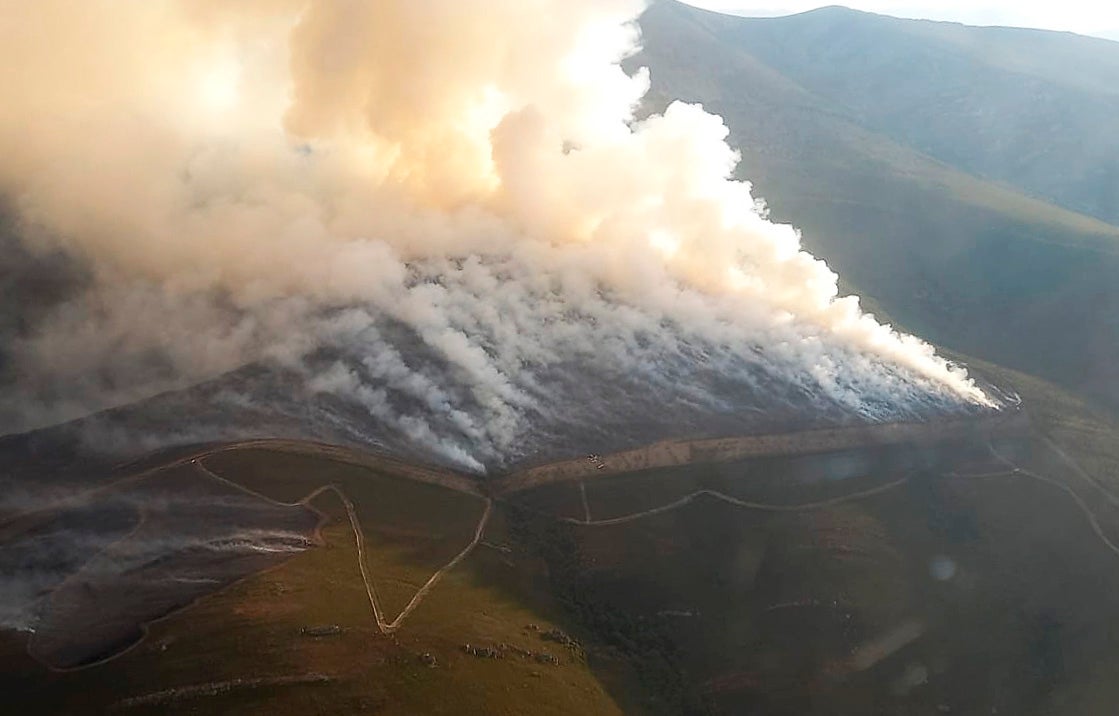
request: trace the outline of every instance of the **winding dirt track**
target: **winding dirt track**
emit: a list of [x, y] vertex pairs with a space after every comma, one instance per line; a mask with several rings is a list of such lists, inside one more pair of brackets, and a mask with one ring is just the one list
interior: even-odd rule
[[753, 510], [775, 512], [792, 512], [816, 510], [868, 497], [886, 492], [907, 483], [911, 479], [907, 476], [879, 486], [822, 501], [792, 505], [780, 505], [761, 503], [742, 500], [717, 491], [707, 489], [699, 490], [669, 504], [643, 511], [613, 518], [594, 520], [580, 520], [573, 518], [564, 518], [565, 522], [585, 526], [604, 526], [622, 524], [674, 510], [684, 506], [703, 496], [708, 496], [739, 507]]
[[399, 629], [402, 623], [423, 600], [444, 575], [469, 555], [481, 540], [492, 510], [492, 500], [487, 497], [483, 513], [477, 525], [472, 541], [457, 555], [449, 562], [434, 573], [416, 593], [405, 607], [391, 623], [386, 621], [375, 591], [374, 583], [368, 572], [367, 564], [364, 554], [364, 535], [352, 503], [339, 489], [331, 486], [332, 490], [340, 497], [345, 505], [354, 533], [357, 547], [360, 571], [378, 628], [384, 634], [390, 634]]
[[[697, 491], [670, 503], [651, 509], [607, 519], [591, 520], [584, 482], [579, 482], [586, 519], [562, 518], [566, 523], [589, 527], [619, 525], [675, 510], [691, 503], [700, 497], [708, 496], [745, 509], [775, 512], [791, 512], [815, 510], [884, 493], [908, 482], [910, 478], [906, 477], [865, 490], [821, 501], [796, 505], [776, 505], [742, 500], [717, 491], [706, 489]], [[1119, 557], [1119, 545], [1107, 536], [1087, 501], [1065, 482], [1022, 468], [998, 452], [989, 442], [988, 448], [995, 459], [1007, 466], [1007, 470], [974, 474], [945, 473], [946, 477], [966, 479], [983, 479], [1009, 477], [1028, 477], [1057, 488], [1069, 496], [1085, 516], [1092, 530], [1107, 549]], [[1102, 494], [1109, 503], [1119, 507], [1119, 498], [1086, 472], [1068, 455], [1048, 437], [1043, 437], [1042, 442], [1072, 468], [1074, 473]]]
[[[1064, 482], [1020, 467], [996, 451], [993, 445], [989, 445], [990, 451], [995, 458], [1009, 467], [1008, 476], [1025, 476], [1055, 487], [1066, 493], [1074, 502], [1086, 517], [1090, 527], [1103, 544], [1115, 555], [1119, 557], [1119, 546], [1106, 535], [1094, 513], [1086, 502], [1074, 489]], [[1108, 501], [1116, 505], [1116, 497], [1099, 483], [1087, 475], [1079, 465], [1046, 437], [1043, 442], [1074, 469], [1075, 473], [1102, 493]]]
[[587, 495], [585, 481], [579, 481], [579, 488], [582, 506], [583, 508], [585, 517], [584, 524], [591, 524], [592, 522], [591, 512]]
[[[1085, 516], [1090, 527], [1105, 547], [1119, 557], [1119, 546], [1106, 535], [1095, 514], [1086, 501], [1067, 483], [1029, 470], [1021, 467], [997, 451], [992, 444], [988, 443], [988, 449], [996, 460], [1006, 465], [1008, 469], [1001, 471], [981, 473], [946, 473], [945, 477], [975, 480], [1014, 477], [1028, 477], [1056, 488], [1067, 494]], [[1067, 464], [1071, 467], [1074, 473], [1102, 494], [1111, 505], [1119, 506], [1119, 498], [1081, 468], [1079, 464], [1046, 436], [1042, 436], [1041, 441]]]
[[348, 448], [316, 442], [281, 439], [256, 439], [203, 447], [177, 458], [72, 494], [46, 504], [0, 518], [0, 531], [21, 521], [81, 504], [90, 499], [132, 483], [141, 481], [158, 473], [194, 462], [209, 456], [237, 450], [257, 449], [313, 455], [349, 464], [380, 470], [390, 470], [408, 479], [444, 487], [455, 491], [480, 497], [484, 496], [478, 480], [444, 468], [414, 464], [386, 455], [362, 452]]
[[[20, 513], [0, 524], [0, 529], [27, 527], [26, 523], [47, 517], [53, 513], [128, 484], [134, 484], [168, 469], [190, 464], [206, 477], [251, 497], [279, 507], [303, 507], [321, 516], [319, 528], [329, 517], [311, 504], [321, 495], [330, 492], [337, 496], [345, 508], [358, 551], [358, 566], [377, 627], [385, 635], [395, 632], [446, 574], [468, 556], [481, 541], [492, 510], [492, 500], [482, 495], [471, 482], [469, 490], [458, 490], [484, 500], [485, 506], [470, 543], [446, 564], [431, 575], [417, 591], [402, 611], [390, 622], [385, 617], [365, 555], [364, 533], [352, 501], [338, 486], [330, 484], [319, 487], [295, 502], [282, 502], [219, 475], [203, 463], [205, 457], [236, 449], [262, 448], [297, 451], [304, 454], [311, 452], [338, 461], [338, 455], [348, 458], [342, 461], [383, 469], [386, 465], [375, 457], [357, 455], [358, 459], [353, 459], [353, 453], [343, 448], [310, 444], [316, 450], [309, 450], [301, 443], [289, 441], [258, 440], [225, 445], [198, 451], [177, 459], [110, 482], [39, 508]], [[439, 472], [416, 466], [405, 477], [454, 489], [466, 478], [452, 474], [453, 480], [443, 480]], [[120, 658], [141, 643], [143, 638], [128, 648], [109, 657], [74, 668], [57, 668], [44, 662], [45, 666], [58, 673], [84, 670]], [[127, 539], [145, 523], [147, 513], [142, 513], [139, 522], [121, 539]], [[141, 625], [146, 638], [149, 621]]]
[[[785, 434], [713, 439], [665, 441], [591, 461], [583, 458], [567, 460], [518, 471], [485, 482], [447, 469], [410, 464], [398, 459], [319, 443], [278, 439], [258, 439], [200, 448], [188, 454], [67, 497], [53, 503], [13, 515], [0, 522], [0, 530], [17, 529], [62, 509], [179, 466], [193, 464], [208, 476], [256, 498], [284, 507], [301, 505], [318, 512], [310, 503], [326, 492], [334, 492], [345, 507], [357, 547], [360, 572], [378, 629], [386, 635], [395, 631], [449, 571], [458, 565], [481, 541], [492, 510], [493, 497], [555, 482], [579, 481], [585, 520], [567, 519], [571, 523], [588, 526], [620, 524], [679, 508], [705, 495], [745, 509], [782, 512], [810, 510], [871, 496], [901, 486], [908, 477], [856, 493], [815, 503], [796, 505], [775, 505], [746, 501], [711, 490], [698, 491], [667, 505], [637, 513], [593, 521], [583, 481], [656, 467], [733, 461], [751, 457], [816, 453], [866, 446], [906, 443], [928, 444], [981, 432], [991, 435], [1007, 432], [1020, 432], [1026, 421], [1023, 413], [984, 418], [915, 424], [904, 423], [809, 431]], [[333, 484], [320, 487], [295, 503], [281, 503], [212, 472], [202, 461], [208, 456], [248, 448], [309, 454], [365, 467], [391, 471], [407, 479], [433, 484], [486, 500], [472, 540], [420, 587], [401, 613], [390, 621], [385, 615], [365, 555], [364, 533], [354, 505], [345, 493]], [[1099, 529], [1091, 512], [1087, 513], [1098, 535], [1119, 554]], [[1075, 492], [1068, 490], [1081, 503]]]
[[354, 535], [358, 556], [358, 565], [375, 621], [382, 634], [390, 634], [398, 630], [404, 621], [447, 573], [469, 555], [481, 540], [492, 511], [492, 500], [485, 497], [485, 506], [470, 543], [451, 560], [435, 572], [417, 591], [402, 611], [391, 622], [387, 621], [370, 572], [365, 554], [364, 533], [354, 505], [347, 495], [337, 485], [326, 485], [318, 488], [300, 500], [292, 503], [280, 502], [225, 478], [210, 470], [198, 457], [190, 461], [207, 476], [271, 504], [286, 507], [303, 506], [316, 511], [311, 504], [317, 497], [328, 492], [335, 494], [344, 505]]
[[[163, 464], [136, 472], [45, 506], [23, 512], [0, 522], [0, 529], [9, 528], [178, 466], [192, 465], [206, 476], [267, 503], [285, 507], [303, 506], [322, 515], [311, 503], [328, 492], [336, 495], [344, 507], [354, 536], [358, 566], [377, 629], [386, 636], [397, 631], [433, 589], [482, 542], [493, 508], [494, 497], [556, 482], [578, 481], [584, 518], [563, 518], [566, 523], [587, 527], [620, 525], [679, 509], [705, 496], [745, 509], [773, 512], [793, 512], [815, 510], [870, 497], [901, 487], [911, 479], [907, 476], [871, 488], [825, 500], [800, 504], [770, 504], [744, 500], [714, 490], [702, 489], [659, 507], [610, 518], [593, 519], [584, 481], [645, 469], [697, 463], [727, 462], [757, 456], [794, 455], [909, 442], [932, 443], [978, 433], [987, 435], [990, 454], [1008, 469], [1001, 471], [971, 474], [945, 473], [945, 477], [968, 479], [1028, 477], [1063, 491], [1084, 515], [1094, 533], [1108, 550], [1119, 557], [1119, 545], [1108, 536], [1088, 501], [1067, 482], [1025, 469], [997, 451], [989, 439], [995, 435], [1025, 432], [1026, 420], [1023, 413], [986, 419], [929, 424], [900, 424], [709, 440], [667, 441], [589, 461], [585, 458], [560, 461], [515, 472], [486, 483], [449, 470], [412, 465], [396, 459], [323, 444], [284, 440], [255, 440], [206, 447]], [[484, 499], [484, 507], [469, 544], [429, 577], [391, 621], [384, 611], [366, 555], [364, 531], [353, 502], [338, 485], [323, 485], [293, 503], [280, 502], [215, 473], [204, 463], [206, 457], [229, 451], [254, 448], [308, 454], [376, 469], [389, 469], [402, 477], [443, 487]], [[1072, 472], [1113, 506], [1119, 507], [1119, 497], [1094, 478], [1046, 436], [1040, 439]]]

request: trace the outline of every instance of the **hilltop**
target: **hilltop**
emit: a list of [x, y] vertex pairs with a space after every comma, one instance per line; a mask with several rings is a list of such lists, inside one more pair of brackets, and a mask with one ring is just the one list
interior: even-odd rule
[[743, 159], [739, 173], [769, 205], [772, 218], [801, 227], [805, 243], [873, 305], [921, 336], [962, 352], [1038, 374], [1116, 405], [1119, 400], [1119, 368], [1111, 358], [1119, 348], [1119, 226], [1119, 145], [1111, 129], [1119, 104], [1114, 78], [1119, 67], [1119, 44], [1070, 34], [901, 20], [833, 7], [785, 18], [755, 19], [719, 15], [666, 0], [654, 4], [641, 19], [644, 49], [629, 65], [650, 67], [654, 93], [646, 111], [659, 110], [673, 98], [696, 102], [723, 116]]

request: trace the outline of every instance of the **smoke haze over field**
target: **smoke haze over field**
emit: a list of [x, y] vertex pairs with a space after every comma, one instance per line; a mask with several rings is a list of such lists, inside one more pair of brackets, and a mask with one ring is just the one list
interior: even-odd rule
[[7, 91], [0, 109], [0, 187], [16, 213], [26, 250], [53, 257], [59, 250], [87, 268], [91, 279], [10, 340], [6, 382], [0, 389], [0, 430], [8, 432], [56, 422], [219, 375], [251, 361], [265, 361], [296, 371], [312, 393], [339, 395], [447, 461], [477, 470], [525, 452], [526, 423], [618, 419], [624, 404], [596, 404], [597, 390], [579, 396], [580, 376], [625, 380], [696, 414], [746, 410], [761, 395], [820, 402], [821, 409], [881, 420], [991, 404], [961, 369], [948, 365], [920, 340], [895, 333], [861, 312], [855, 298], [837, 298], [836, 275], [801, 249], [795, 229], [767, 222], [748, 185], [729, 180], [736, 163], [722, 120], [693, 105], [674, 104], [663, 114], [636, 122], [633, 110], [647, 88], [647, 75], [627, 76], [618, 63], [636, 48], [636, 0], [329, 0], [154, 0], [142, 3], [0, 0], [0, 77]]

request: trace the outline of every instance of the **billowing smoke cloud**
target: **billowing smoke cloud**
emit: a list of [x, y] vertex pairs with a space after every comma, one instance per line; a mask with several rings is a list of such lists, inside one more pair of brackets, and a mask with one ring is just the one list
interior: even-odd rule
[[[310, 392], [340, 396], [444, 459], [476, 469], [525, 454], [526, 426], [617, 419], [619, 405], [640, 389], [684, 407], [683, 417], [815, 400], [819, 408], [877, 420], [991, 404], [962, 369], [949, 365], [919, 340], [896, 333], [860, 311], [856, 298], [837, 298], [836, 275], [801, 249], [795, 229], [769, 222], [747, 184], [730, 180], [737, 161], [721, 119], [685, 103], [638, 122], [633, 112], [648, 86], [647, 75], [627, 76], [618, 63], [636, 48], [639, 0], [152, 0], [141, 3], [0, 0], [0, 64], [6, 100], [0, 104], [0, 188], [16, 208], [24, 241], [41, 252], [64, 251], [89, 265], [93, 284], [12, 341], [0, 415], [8, 431], [54, 422], [205, 379], [252, 361], [270, 361], [302, 374]], [[591, 375], [602, 389], [582, 386]]]

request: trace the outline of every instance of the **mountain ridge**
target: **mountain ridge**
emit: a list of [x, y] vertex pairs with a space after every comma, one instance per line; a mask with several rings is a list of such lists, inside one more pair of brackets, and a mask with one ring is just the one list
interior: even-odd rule
[[[1119, 405], [1119, 373], [1109, 357], [1119, 350], [1119, 328], [1113, 320], [1119, 300], [1112, 278], [1119, 270], [1114, 253], [1119, 230], [1114, 224], [1053, 203], [1007, 182], [986, 178], [871, 126], [845, 103], [835, 100], [747, 42], [741, 28], [771, 28], [798, 22], [804, 17], [752, 19], [726, 16], [665, 0], [652, 5], [641, 19], [644, 49], [627, 66], [650, 66], [654, 98], [643, 111], [658, 111], [675, 99], [699, 103], [724, 117], [743, 160], [738, 176], [753, 183], [756, 195], [766, 200], [773, 218], [800, 227], [806, 247], [829, 262], [848, 283], [843, 288], [857, 291], [910, 330], [954, 350], [1041, 375], [1113, 406]], [[770, 37], [767, 44], [793, 56], [808, 45], [782, 44]], [[829, 64], [837, 74], [845, 67], [838, 60]], [[924, 124], [936, 124], [936, 116], [924, 116]], [[862, 14], [839, 13], [857, 21]]]

